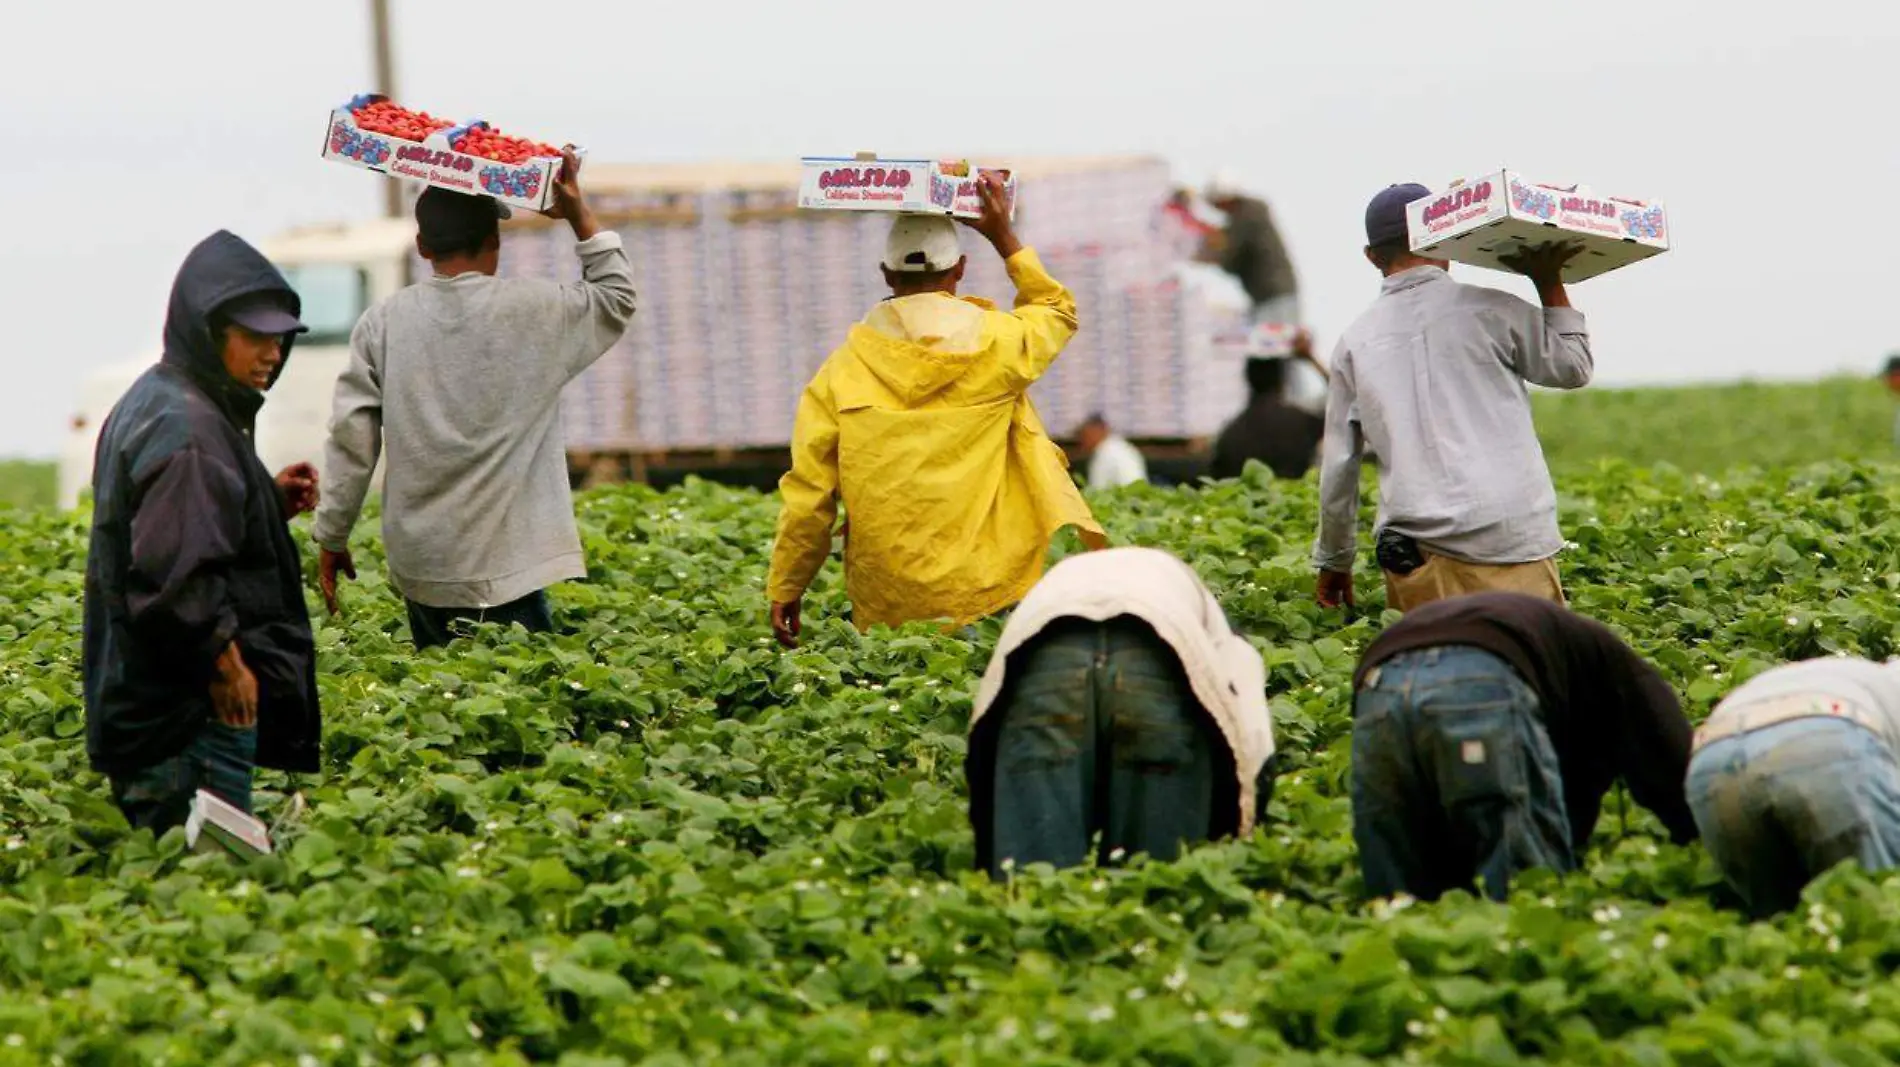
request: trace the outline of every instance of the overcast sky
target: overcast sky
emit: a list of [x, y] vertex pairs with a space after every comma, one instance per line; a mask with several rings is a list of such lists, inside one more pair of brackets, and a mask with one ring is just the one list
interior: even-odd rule
[[[584, 143], [599, 160], [765, 159], [854, 150], [1161, 154], [1185, 181], [1230, 166], [1272, 202], [1300, 275], [1307, 314], [1327, 345], [1376, 292], [1376, 277], [1359, 256], [1365, 199], [1394, 180], [1438, 184], [1498, 167], [1668, 204], [1675, 250], [1575, 288], [1572, 299], [1589, 315], [1602, 384], [1871, 371], [1900, 341], [1900, 300], [1892, 280], [1900, 170], [1891, 72], [1900, 61], [1900, 5], [1874, 0], [1800, 3], [1516, 2], [1127, 3], [1113, 16], [1100, 0], [960, 0], [956, 4], [582, 2], [530, 7], [484, 0], [394, 0], [399, 99], [443, 115], [481, 113], [516, 131]], [[371, 83], [367, 0], [10, 3], [0, 49], [0, 112], [12, 198], [0, 246], [1, 455], [53, 455], [84, 373], [100, 365], [156, 353], [170, 278], [188, 247], [219, 226], [258, 241], [291, 224], [367, 217], [380, 207], [380, 178], [318, 160], [327, 109]], [[1505, 275], [1465, 268], [1463, 278], [1529, 292]]]

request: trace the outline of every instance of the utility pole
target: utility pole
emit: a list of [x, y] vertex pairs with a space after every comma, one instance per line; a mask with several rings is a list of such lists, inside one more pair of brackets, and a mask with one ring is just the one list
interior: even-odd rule
[[[376, 91], [395, 99], [396, 90], [389, 23], [388, 0], [371, 0], [371, 15], [376, 86]], [[391, 178], [383, 182], [385, 193], [385, 211], [389, 218], [400, 218], [403, 214], [403, 203], [401, 183]]]

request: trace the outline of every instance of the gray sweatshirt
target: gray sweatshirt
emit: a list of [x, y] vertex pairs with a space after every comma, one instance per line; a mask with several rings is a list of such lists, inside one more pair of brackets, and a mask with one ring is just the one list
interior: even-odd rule
[[1441, 268], [1419, 267], [1385, 278], [1379, 300], [1344, 332], [1333, 357], [1321, 465], [1321, 522], [1313, 559], [1322, 570], [1350, 571], [1354, 557], [1362, 459], [1370, 454], [1379, 467], [1380, 506], [1376, 524], [1413, 537], [1429, 552], [1469, 562], [1509, 565], [1552, 557], [1561, 547], [1554, 490], [1533, 425], [1526, 383], [1569, 389], [1586, 385], [1594, 368], [1584, 317], [1572, 308], [1539, 308], [1502, 291], [1456, 283]]
[[381, 451], [386, 450], [383, 528], [392, 581], [408, 599], [432, 607], [485, 608], [504, 604], [586, 571], [571, 501], [559, 405], [563, 387], [602, 356], [622, 336], [635, 307], [631, 269], [617, 234], [606, 231], [578, 244], [583, 280], [565, 284], [543, 279], [502, 279], [474, 273], [422, 281], [368, 310], [352, 332], [350, 365], [338, 380], [314, 536], [322, 548], [346, 548]]

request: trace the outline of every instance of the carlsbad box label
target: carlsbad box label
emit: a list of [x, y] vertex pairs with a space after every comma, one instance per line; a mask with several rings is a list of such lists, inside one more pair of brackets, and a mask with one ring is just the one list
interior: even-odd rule
[[802, 173], [798, 206], [808, 209], [944, 214], [960, 218], [981, 217], [978, 177], [992, 173], [1001, 176], [1010, 215], [1014, 217], [1017, 183], [1010, 170], [976, 167], [966, 161], [808, 157], [801, 159]]
[[1420, 235], [1438, 237], [1465, 230], [1478, 223], [1503, 216], [1507, 211], [1501, 185], [1492, 179], [1487, 178], [1456, 187], [1444, 193], [1408, 206], [1408, 225], [1414, 250], [1421, 248]]
[[1663, 249], [1668, 247], [1666, 219], [1662, 205], [1633, 200], [1601, 197], [1586, 191], [1555, 189], [1526, 183], [1514, 177], [1511, 187], [1512, 206], [1527, 217], [1556, 224], [1559, 228], [1621, 240], [1631, 240]]
[[995, 174], [1003, 181], [1004, 199], [1013, 220], [1016, 185], [1011, 171], [987, 168], [972, 168], [965, 164], [938, 164], [933, 170], [931, 177], [931, 201], [934, 206], [960, 218], [981, 218], [982, 204], [978, 183], [983, 176]]
[[827, 209], [905, 211], [930, 211], [932, 164], [927, 160], [863, 160], [807, 157], [804, 161], [799, 202], [801, 208]]
[[1669, 247], [1668, 217], [1662, 204], [1602, 195], [1580, 185], [1560, 186], [1536, 182], [1514, 172], [1506, 171], [1460, 182], [1407, 205], [1409, 246], [1417, 254], [1510, 271], [1503, 261], [1532, 246], [1556, 242], [1574, 243], [1580, 250], [1563, 271], [1564, 281], [1579, 281], [1666, 251]]

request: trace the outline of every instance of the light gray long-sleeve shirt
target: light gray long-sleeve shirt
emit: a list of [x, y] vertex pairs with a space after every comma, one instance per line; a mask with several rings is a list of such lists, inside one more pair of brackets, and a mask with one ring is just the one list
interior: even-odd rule
[[1362, 460], [1369, 455], [1378, 464], [1380, 499], [1377, 526], [1408, 535], [1430, 552], [1470, 562], [1510, 565], [1551, 557], [1561, 548], [1554, 489], [1533, 425], [1526, 383], [1569, 389], [1587, 384], [1594, 367], [1583, 315], [1571, 308], [1539, 308], [1502, 291], [1461, 284], [1437, 267], [1418, 267], [1385, 278], [1379, 300], [1343, 333], [1333, 357], [1321, 465], [1321, 522], [1313, 559], [1321, 570], [1350, 571], [1354, 560]]
[[618, 233], [604, 232], [576, 245], [583, 279], [564, 284], [544, 279], [503, 279], [476, 273], [432, 277], [367, 310], [352, 332], [350, 365], [338, 380], [314, 534], [321, 547], [346, 548], [380, 453], [385, 452], [383, 529], [392, 582], [407, 598], [432, 607], [487, 608], [511, 602], [562, 580], [586, 576], [572, 504], [559, 406], [563, 387], [602, 356], [621, 337], [635, 309], [634, 279]]

